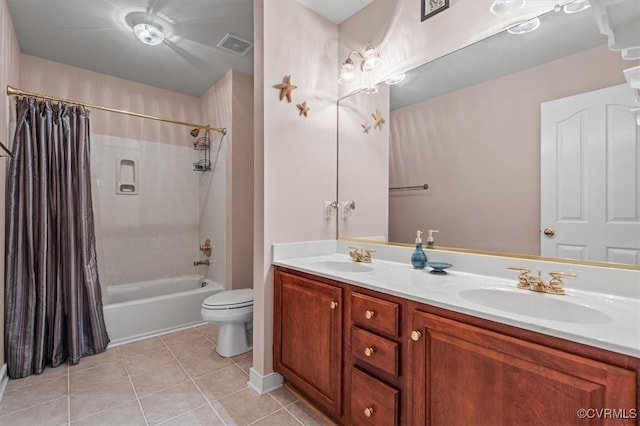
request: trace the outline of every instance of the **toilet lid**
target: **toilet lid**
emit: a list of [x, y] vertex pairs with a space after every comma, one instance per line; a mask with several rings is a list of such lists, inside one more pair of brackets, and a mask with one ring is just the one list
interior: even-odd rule
[[253, 289], [240, 289], [236, 290], [222, 291], [206, 298], [203, 303], [203, 307], [213, 309], [224, 309], [245, 307], [253, 305]]

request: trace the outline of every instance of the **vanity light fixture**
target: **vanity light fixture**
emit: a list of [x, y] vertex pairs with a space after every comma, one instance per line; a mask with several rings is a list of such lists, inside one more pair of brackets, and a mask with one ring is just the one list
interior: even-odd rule
[[567, 4], [563, 7], [563, 11], [567, 14], [571, 14], [580, 12], [586, 10], [591, 7], [591, 4], [589, 0], [576, 0], [572, 2]]
[[341, 84], [350, 84], [355, 78], [355, 67], [350, 55], [355, 54], [359, 55], [362, 59], [360, 66], [360, 69], [365, 72], [371, 71], [382, 65], [382, 61], [378, 52], [371, 44], [367, 44], [364, 55], [357, 50], [352, 50], [348, 55], [342, 66], [340, 75], [338, 81]]
[[151, 24], [147, 23], [137, 23], [133, 28], [134, 33], [138, 40], [145, 44], [152, 46], [158, 45], [162, 43], [164, 39], [164, 33], [157, 27]]
[[491, 13], [498, 15], [510, 13], [517, 10], [521, 9], [525, 4], [525, 0], [494, 0], [490, 8]]
[[407, 74], [403, 73], [399, 73], [385, 80], [386, 85], [394, 85], [398, 84], [404, 80]]
[[511, 27], [507, 30], [509, 33], [518, 35], [527, 33], [536, 30], [540, 25], [540, 20], [536, 16], [536, 18], [520, 23]]

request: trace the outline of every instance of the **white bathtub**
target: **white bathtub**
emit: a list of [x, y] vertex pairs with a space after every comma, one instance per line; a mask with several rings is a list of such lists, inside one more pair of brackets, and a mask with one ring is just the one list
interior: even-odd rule
[[106, 326], [111, 341], [111, 345], [123, 343], [185, 327], [202, 322], [200, 311], [202, 303], [205, 298], [224, 289], [220, 284], [198, 275], [180, 277], [112, 286], [107, 288], [107, 296], [103, 307]]

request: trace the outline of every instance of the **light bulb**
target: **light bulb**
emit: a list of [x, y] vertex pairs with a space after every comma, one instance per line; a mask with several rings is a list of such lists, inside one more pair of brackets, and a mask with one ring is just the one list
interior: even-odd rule
[[366, 50], [364, 56], [364, 60], [362, 66], [362, 71], [370, 71], [377, 68], [382, 65], [382, 61], [376, 49], [369, 45]]
[[343, 64], [338, 82], [341, 84], [348, 84], [352, 82], [355, 78], [355, 74], [353, 62], [349, 59]]
[[164, 39], [164, 35], [162, 31], [156, 27], [150, 24], [144, 23], [139, 23], [141, 24], [136, 24], [133, 28], [134, 33], [139, 41], [145, 44], [153, 46], [158, 45], [162, 43]]

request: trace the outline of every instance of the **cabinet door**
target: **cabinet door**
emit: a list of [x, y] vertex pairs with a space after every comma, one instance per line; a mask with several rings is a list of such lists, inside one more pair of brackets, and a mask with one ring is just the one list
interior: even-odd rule
[[283, 272], [278, 270], [275, 279], [275, 305], [274, 358], [275, 370], [325, 408], [332, 414], [339, 418], [341, 406], [342, 323], [343, 297], [341, 288]]
[[413, 311], [412, 316], [413, 333], [410, 348], [413, 371], [411, 389], [410, 415], [412, 424], [484, 425], [603, 424], [610, 422], [617, 424], [633, 424], [634, 419], [606, 418], [580, 418], [580, 409], [616, 409], [618, 417], [631, 417], [635, 406], [635, 372], [610, 365], [423, 312]]

